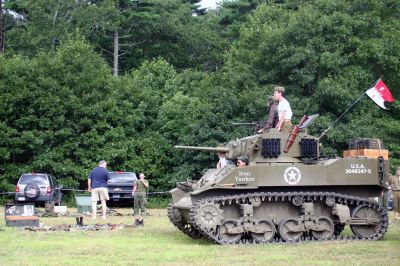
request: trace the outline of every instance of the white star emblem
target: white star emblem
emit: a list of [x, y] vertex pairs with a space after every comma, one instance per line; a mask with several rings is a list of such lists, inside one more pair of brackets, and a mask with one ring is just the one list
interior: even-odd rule
[[284, 174], [284, 178], [287, 183], [291, 185], [295, 185], [296, 184], [300, 181], [301, 177], [301, 174], [299, 169], [295, 167], [289, 167], [285, 170]]

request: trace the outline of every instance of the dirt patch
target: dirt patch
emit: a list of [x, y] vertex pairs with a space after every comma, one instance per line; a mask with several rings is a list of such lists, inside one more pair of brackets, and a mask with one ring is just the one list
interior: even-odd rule
[[144, 226], [143, 221], [144, 220], [136, 220], [134, 224], [110, 224], [112, 223], [102, 224], [80, 225], [76, 225], [62, 224], [51, 226], [28, 227], [24, 227], [24, 231], [25, 230], [36, 232], [60, 231], [67, 231], [71, 232], [76, 231], [88, 231], [111, 230], [118, 230], [130, 228], [139, 228]]

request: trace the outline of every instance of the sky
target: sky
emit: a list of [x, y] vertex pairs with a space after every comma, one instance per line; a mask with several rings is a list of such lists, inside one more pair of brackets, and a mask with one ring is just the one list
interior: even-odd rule
[[219, 0], [202, 0], [201, 3], [200, 3], [203, 8], [208, 8], [215, 9], [217, 5], [217, 2], [221, 1]]

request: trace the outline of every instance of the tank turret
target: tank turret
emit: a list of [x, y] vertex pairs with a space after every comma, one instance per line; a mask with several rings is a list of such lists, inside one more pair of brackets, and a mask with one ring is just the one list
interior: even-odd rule
[[[207, 147], [185, 146], [175, 146], [175, 148], [180, 149], [204, 151], [217, 152], [222, 152], [226, 153], [226, 158], [230, 160], [234, 160], [240, 156], [246, 156], [250, 159], [250, 164], [281, 162], [297, 162], [303, 160], [315, 159], [319, 157], [319, 139], [301, 132], [297, 132], [295, 135], [286, 133], [279, 132], [274, 129], [269, 132], [231, 141], [224, 147]], [[290, 147], [288, 148], [288, 143], [290, 143]]]
[[221, 244], [285, 242], [317, 241], [321, 240], [342, 239], [341, 233], [345, 226], [349, 226], [354, 235], [349, 238], [374, 240], [381, 239], [387, 230], [388, 222], [387, 210], [375, 201], [373, 197], [380, 197], [386, 189], [385, 161], [382, 157], [368, 158], [361, 156], [349, 158], [324, 158], [320, 156], [319, 138], [307, 134], [299, 124], [290, 134], [277, 131], [273, 129], [268, 132], [230, 141], [223, 147], [175, 146], [180, 149], [216, 152], [224, 152], [228, 160], [234, 160], [241, 156], [248, 156], [249, 166], [237, 167], [231, 164], [221, 169], [208, 169], [200, 179], [181, 182], [171, 191], [172, 201], [168, 209], [169, 220], [180, 230], [192, 238], [206, 236]]

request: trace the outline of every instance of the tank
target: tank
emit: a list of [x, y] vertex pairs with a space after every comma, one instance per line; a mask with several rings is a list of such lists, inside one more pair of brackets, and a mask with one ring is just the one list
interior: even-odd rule
[[[386, 189], [385, 161], [382, 157], [372, 158], [361, 157], [355, 158], [344, 158], [338, 157], [328, 158], [321, 156], [319, 138], [309, 135], [297, 127], [291, 134], [279, 132], [273, 129], [269, 132], [231, 141], [224, 147], [175, 146], [180, 149], [226, 153], [226, 158], [233, 161], [240, 156], [246, 156], [249, 160], [248, 166], [240, 167], [229, 165], [219, 170], [207, 169], [201, 178], [178, 183], [176, 188], [171, 190], [172, 200], [168, 208], [168, 215], [171, 222], [181, 231], [192, 238], [207, 237], [220, 244], [287, 242], [320, 241], [347, 239], [377, 240], [383, 238], [388, 226], [388, 214], [386, 209], [376, 202], [373, 198], [380, 197]], [[352, 234], [341, 235], [346, 226], [350, 227]]]

